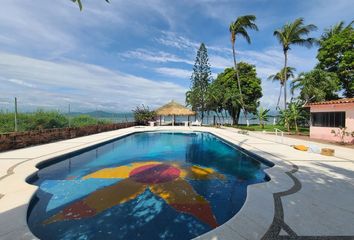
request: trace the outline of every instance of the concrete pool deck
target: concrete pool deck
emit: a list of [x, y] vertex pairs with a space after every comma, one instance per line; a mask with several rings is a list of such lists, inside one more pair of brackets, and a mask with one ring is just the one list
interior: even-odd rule
[[[25, 179], [37, 171], [36, 164], [46, 160], [88, 147], [135, 132], [143, 131], [173, 130], [178, 131], [203, 131], [212, 133], [247, 150], [273, 162], [275, 166], [266, 170], [272, 181], [248, 186], [247, 198], [241, 210], [227, 222], [219, 227], [197, 238], [218, 240], [231, 239], [285, 239], [289, 238], [296, 239], [354, 239], [354, 149], [309, 142], [284, 137], [283, 143], [279, 137], [253, 132], [248, 135], [239, 134], [236, 129], [230, 128], [190, 127], [132, 127], [33, 147], [0, 153], [0, 239], [37, 239], [28, 229], [26, 220], [28, 203], [38, 187], [26, 183]], [[312, 144], [320, 147], [329, 146], [336, 150], [336, 157], [328, 157], [313, 153], [303, 152], [294, 149], [289, 146], [300, 143], [306, 145]]]

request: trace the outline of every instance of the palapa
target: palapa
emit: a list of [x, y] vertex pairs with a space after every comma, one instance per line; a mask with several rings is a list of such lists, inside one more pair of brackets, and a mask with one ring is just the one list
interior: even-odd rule
[[157, 115], [164, 116], [186, 116], [195, 115], [195, 112], [180, 104], [176, 102], [172, 101], [171, 102], [159, 108], [155, 111]]
[[[173, 125], [175, 124], [175, 116], [188, 116], [197, 114], [195, 112], [180, 104], [172, 100], [171, 102], [155, 110], [156, 114], [160, 116], [160, 126], [161, 124], [161, 116], [173, 116], [172, 126]], [[189, 121], [189, 116], [188, 119]]]

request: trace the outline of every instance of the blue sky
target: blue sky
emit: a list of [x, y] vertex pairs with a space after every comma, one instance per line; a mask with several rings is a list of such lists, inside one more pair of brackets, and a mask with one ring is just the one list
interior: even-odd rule
[[[274, 107], [279, 89], [278, 84], [270, 82], [266, 78], [280, 69], [283, 63], [282, 49], [272, 34], [275, 29], [298, 17], [305, 17], [305, 23], [314, 23], [319, 29], [311, 35], [318, 38], [324, 29], [342, 20], [348, 23], [352, 20], [354, 13], [351, 0], [309, 0], [303, 1], [271, 0], [236, 0], [232, 1], [222, 0], [179, 1], [167, 0], [132, 1], [114, 0], [109, 4], [102, 0], [82, 0], [84, 7], [82, 12], [70, 0], [2, 0], [0, 11], [0, 109], [12, 109], [12, 98], [18, 96], [21, 110], [26, 111], [40, 108], [66, 110], [69, 103], [74, 111], [104, 110], [117, 112], [129, 111], [137, 105], [145, 104], [155, 108], [173, 99], [184, 104], [185, 94], [190, 84], [190, 77], [197, 49], [201, 41], [205, 43], [208, 50], [213, 76], [232, 65], [232, 59], [228, 26], [238, 15], [255, 14], [260, 32], [250, 32], [252, 44], [248, 44], [242, 39], [236, 41], [237, 59], [257, 65], [257, 75], [262, 79], [264, 97], [260, 100], [264, 107]], [[310, 70], [316, 63], [316, 48], [309, 49], [293, 46], [289, 58], [289, 64], [297, 69], [297, 73]]]

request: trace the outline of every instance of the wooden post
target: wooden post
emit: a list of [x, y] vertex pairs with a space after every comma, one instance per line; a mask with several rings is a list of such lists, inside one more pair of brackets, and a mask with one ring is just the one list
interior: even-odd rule
[[15, 96], [15, 117], [14, 122], [15, 120], [15, 127], [14, 125], [15, 129], [15, 132], [19, 131], [18, 130], [17, 113], [18, 115], [17, 103], [17, 99]]
[[213, 119], [213, 124], [215, 127], [216, 123], [216, 116], [214, 114]]
[[69, 129], [71, 126], [71, 118], [70, 114], [71, 110], [70, 103], [68, 106], [68, 115]]
[[162, 123], [161, 119], [161, 115], [160, 114], [159, 123], [160, 121], [160, 127]]

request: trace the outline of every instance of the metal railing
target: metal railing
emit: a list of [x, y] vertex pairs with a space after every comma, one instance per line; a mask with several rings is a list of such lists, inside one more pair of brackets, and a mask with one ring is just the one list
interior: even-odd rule
[[283, 136], [284, 138], [284, 132], [281, 130], [277, 128], [274, 128], [276, 137], [280, 136], [280, 140], [282, 144], [284, 141]]

